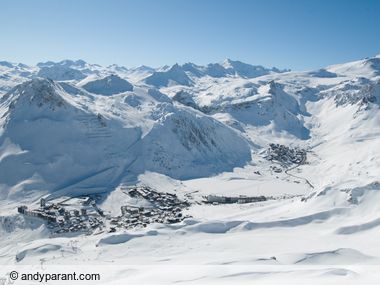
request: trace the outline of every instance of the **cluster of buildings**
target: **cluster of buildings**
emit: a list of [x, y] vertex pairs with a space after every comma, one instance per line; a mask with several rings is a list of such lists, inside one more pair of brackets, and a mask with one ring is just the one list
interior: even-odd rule
[[83, 232], [90, 233], [96, 229], [104, 227], [104, 221], [95, 209], [91, 215], [88, 214], [88, 208], [93, 206], [92, 205], [96, 203], [89, 198], [85, 200], [81, 207], [68, 210], [62, 204], [51, 203], [47, 204], [45, 199], [41, 198], [39, 208], [29, 210], [27, 206], [23, 205], [18, 207], [18, 212], [26, 216], [39, 218], [47, 222], [48, 228], [52, 230], [52, 232], [58, 234], [63, 233], [83, 231]]
[[149, 201], [152, 206], [161, 210], [168, 211], [172, 210], [176, 207], [184, 208], [189, 206], [189, 203], [187, 201], [183, 201], [178, 199], [177, 195], [169, 193], [158, 192], [147, 186], [136, 186], [130, 187], [127, 191], [128, 195], [135, 198], [140, 198]]
[[215, 205], [220, 204], [228, 204], [237, 203], [242, 204], [247, 203], [260, 202], [265, 201], [268, 199], [264, 196], [255, 196], [249, 197], [241, 195], [236, 197], [217, 196], [215, 195], [209, 195], [204, 197], [206, 203]]
[[[183, 215], [181, 208], [177, 207], [170, 210], [164, 210], [156, 208], [137, 207], [129, 206], [122, 206], [121, 209], [122, 213], [121, 216], [115, 217], [111, 219], [110, 224], [115, 227], [128, 229], [141, 227], [145, 227], [149, 224], [154, 223], [162, 223], [166, 224], [177, 223], [181, 221], [188, 216]], [[111, 231], [117, 230], [116, 229]]]
[[[168, 224], [177, 223], [190, 216], [184, 214], [183, 211], [191, 205], [188, 201], [180, 200], [175, 194], [158, 192], [147, 186], [134, 186], [126, 189], [125, 193], [138, 201], [142, 202], [136, 204], [145, 206], [127, 205], [121, 206], [121, 215], [115, 216], [105, 215], [102, 210], [98, 207], [94, 199], [90, 197], [72, 198], [56, 203], [48, 202], [43, 198], [41, 198], [39, 208], [31, 209], [24, 205], [18, 207], [18, 212], [26, 216], [39, 218], [43, 220], [47, 223], [47, 227], [54, 233], [58, 234], [74, 232], [81, 232], [89, 234], [106, 230], [110, 232], [115, 232], [119, 228], [126, 229], [141, 228], [153, 223], [159, 223]], [[243, 203], [248, 203], [265, 201], [268, 199], [263, 196], [250, 197], [244, 196], [230, 197], [210, 195], [205, 197], [205, 203], [214, 204]], [[69, 199], [71, 203], [66, 203]]]
[[128, 188], [127, 194], [132, 197], [144, 200], [148, 206], [144, 207], [128, 206], [121, 206], [121, 216], [114, 217], [104, 214], [103, 210], [98, 207], [94, 199], [89, 197], [81, 199], [72, 198], [78, 203], [71, 204], [59, 203], [46, 203], [45, 199], [41, 198], [39, 207], [35, 209], [29, 209], [24, 205], [18, 207], [18, 212], [26, 216], [39, 218], [45, 221], [49, 229], [54, 233], [59, 234], [73, 232], [84, 232], [88, 234], [92, 233], [96, 230], [100, 231], [105, 230], [112, 232], [116, 231], [116, 228], [123, 228], [128, 229], [141, 227], [145, 227], [151, 223], [163, 223], [167, 224], [181, 222], [186, 216], [181, 212], [191, 204], [185, 201], [179, 200], [175, 194], [165, 193], [158, 192], [149, 187], [143, 186]]
[[128, 228], [145, 227], [151, 223], [164, 223], [166, 224], [177, 223], [188, 217], [181, 212], [190, 205], [188, 202], [181, 200], [174, 194], [158, 192], [147, 186], [135, 186], [127, 189], [127, 194], [131, 197], [143, 200], [150, 206], [141, 207], [131, 206], [121, 206], [121, 216], [112, 218], [110, 224], [116, 227]]
[[269, 149], [267, 151], [266, 159], [271, 161], [275, 161], [286, 167], [295, 164], [299, 165], [305, 163], [306, 161], [306, 150], [305, 150], [298, 148], [291, 148], [284, 145], [278, 144], [273, 144], [273, 143], [269, 145]]

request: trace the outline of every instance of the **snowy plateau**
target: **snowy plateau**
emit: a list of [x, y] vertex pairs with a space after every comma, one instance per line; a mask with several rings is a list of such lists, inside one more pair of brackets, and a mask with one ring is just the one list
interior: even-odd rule
[[26, 266], [62, 268], [88, 266], [103, 274], [101, 284], [306, 284], [378, 284], [380, 274], [380, 55], [352, 62], [328, 66], [323, 69], [301, 72], [256, 66], [232, 60], [202, 66], [190, 63], [154, 68], [143, 66], [132, 68], [115, 65], [105, 67], [80, 60], [49, 61], [32, 66], [0, 60], [0, 265], [9, 270]]

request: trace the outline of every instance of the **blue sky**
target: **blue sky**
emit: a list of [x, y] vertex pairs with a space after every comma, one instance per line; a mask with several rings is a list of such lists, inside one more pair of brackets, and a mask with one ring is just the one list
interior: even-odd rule
[[380, 54], [380, 1], [372, 0], [204, 0], [67, 0], [0, 0], [0, 60], [4, 60], [34, 64], [40, 61], [70, 59], [83, 59], [90, 62], [106, 65], [116, 63], [130, 67], [140, 65], [160, 66], [167, 64], [190, 62], [201, 64], [220, 61], [229, 58], [255, 64], [300, 70], [310, 69]]

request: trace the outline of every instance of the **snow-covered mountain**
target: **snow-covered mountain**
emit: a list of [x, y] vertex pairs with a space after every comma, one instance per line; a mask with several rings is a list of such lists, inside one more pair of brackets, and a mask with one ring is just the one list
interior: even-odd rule
[[225, 74], [239, 76], [245, 78], [253, 78], [265, 75], [272, 73], [280, 73], [289, 71], [291, 70], [281, 70], [277, 68], [274, 67], [269, 69], [259, 65], [256, 66], [244, 63], [240, 61], [234, 61], [230, 59], [226, 59], [221, 65], [225, 70]]
[[[256, 66], [237, 61], [227, 59], [221, 63], [215, 63], [204, 66], [197, 65], [193, 63], [188, 63], [181, 65], [177, 64], [155, 68], [142, 65], [134, 68], [128, 68], [115, 64], [104, 67], [97, 64], [88, 63], [82, 60], [63, 60], [59, 62], [48, 61], [39, 63], [34, 68], [23, 64], [12, 63], [5, 61], [0, 61], [0, 74], [6, 79], [11, 79], [16, 80], [18, 76], [22, 78], [18, 81], [13, 82], [13, 86], [21, 81], [36, 77], [40, 77], [47, 78], [58, 81], [72, 81], [76, 82], [91, 77], [99, 78], [112, 75], [116, 75], [137, 84], [145, 81], [149, 85], [160, 87], [179, 84], [186, 86], [192, 85], [196, 80], [202, 77], [213, 77], [217, 78], [224, 77], [231, 77], [252, 78], [272, 73], [282, 73], [290, 70], [280, 70], [276, 68], [266, 68], [262, 66]], [[5, 87], [11, 84], [10, 80], [4, 80], [1, 85], [3, 92], [10, 89]], [[8, 72], [12, 73], [12, 76], [7, 77]]]
[[[380, 257], [376, 239], [370, 238], [379, 234], [378, 207], [380, 154], [380, 56], [302, 72], [264, 68], [231, 60], [202, 66], [191, 63], [153, 68], [144, 66], [128, 68], [117, 65], [105, 67], [80, 61], [43, 62], [34, 67], [0, 61], [0, 229], [0, 233], [8, 238], [0, 243], [0, 262], [15, 263], [39, 262], [42, 258], [52, 264], [68, 264], [86, 261], [102, 264], [114, 260], [132, 264], [138, 255], [142, 264], [243, 264], [263, 266], [264, 270], [288, 279], [304, 270], [303, 265], [319, 265], [303, 275], [354, 276], [358, 272], [368, 272], [367, 265], [378, 264]], [[41, 197], [59, 201], [92, 193], [103, 193], [96, 204], [105, 211], [105, 229], [110, 231], [87, 236], [79, 241], [80, 251], [60, 258], [71, 235], [49, 238], [47, 227], [42, 223], [36, 225], [15, 212], [20, 203], [35, 205]], [[187, 218], [170, 226], [161, 222], [148, 223], [137, 230], [116, 228], [106, 217], [120, 217], [120, 206], [145, 207], [148, 203], [127, 195], [126, 189], [131, 185], [151, 188], [160, 193], [176, 195], [188, 203], [183, 211]], [[216, 198], [239, 199], [239, 204], [224, 205], [221, 201], [205, 203], [206, 195]], [[242, 204], [247, 197], [266, 197], [266, 201]], [[203, 270], [193, 272], [189, 280], [202, 280]], [[233, 270], [239, 276], [247, 276], [237, 266]], [[219, 281], [226, 277], [210, 274]], [[340, 267], [332, 272], [331, 265]], [[21, 241], [20, 246], [11, 241]], [[257, 274], [257, 268], [249, 274]]]
[[290, 70], [281, 70], [274, 68], [269, 69], [262, 66], [255, 66], [238, 61], [235, 61], [227, 59], [221, 63], [208, 64], [207, 66], [200, 66], [193, 63], [186, 63], [182, 65], [176, 64], [169, 68], [155, 72], [145, 79], [145, 83], [158, 87], [177, 85], [191, 86], [197, 79], [203, 77], [212, 77], [216, 78], [227, 77], [253, 78], [273, 73], [282, 73]]
[[98, 94], [107, 95], [111, 95], [133, 90], [133, 86], [126, 80], [123, 79], [116, 75], [111, 74], [111, 75], [98, 79], [94, 78], [90, 78], [86, 80], [79, 83], [79, 86], [91, 93]]
[[49, 79], [34, 79], [18, 86], [0, 99], [1, 113], [1, 138], [0, 181], [8, 187], [11, 196], [17, 192], [26, 192], [38, 189], [53, 192], [62, 190], [82, 192], [103, 192], [117, 185], [127, 173], [137, 175], [147, 170], [159, 172], [177, 178], [194, 177], [208, 175], [242, 165], [250, 160], [250, 151], [248, 143], [237, 133], [216, 120], [190, 108], [173, 105], [170, 99], [155, 89], [136, 88], [133, 92], [119, 89], [118, 80], [112, 77], [111, 86], [102, 84], [111, 78], [105, 78], [89, 86], [90, 82], [83, 86], [94, 93], [109, 95], [116, 92], [121, 95], [109, 97], [92, 94], [80, 89], [64, 87]]
[[183, 69], [182, 67], [177, 64], [174, 64], [170, 69], [163, 71], [157, 71], [145, 79], [145, 82], [150, 85], [152, 85], [156, 87], [161, 87], [171, 85], [180, 85], [189, 86], [192, 84], [192, 80], [191, 80]]
[[13, 63], [5, 61], [0, 61], [0, 94], [9, 91], [13, 87], [23, 82], [32, 78], [36, 72], [37, 69], [20, 63]]

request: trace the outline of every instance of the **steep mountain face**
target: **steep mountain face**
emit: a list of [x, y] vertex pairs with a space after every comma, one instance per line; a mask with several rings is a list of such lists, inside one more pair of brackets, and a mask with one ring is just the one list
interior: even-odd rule
[[123, 79], [116, 75], [110, 75], [100, 79], [91, 80], [87, 80], [78, 84], [84, 89], [91, 93], [98, 94], [108, 95], [112, 95], [129, 91], [133, 91], [133, 86], [126, 80]]
[[215, 120], [189, 108], [174, 106], [169, 98], [156, 90], [138, 88], [133, 92], [127, 92], [113, 97], [91, 95], [74, 87], [70, 89], [66, 83], [65, 88], [50, 79], [34, 79], [18, 86], [0, 99], [1, 134], [0, 139], [0, 180], [2, 187], [2, 195], [19, 198], [33, 190], [44, 191], [59, 195], [65, 193], [81, 193], [102, 192], [110, 190], [122, 180], [125, 175], [136, 175], [147, 170], [156, 171], [176, 178], [185, 177], [195, 177], [213, 174], [245, 163], [250, 160], [250, 149], [248, 143], [237, 133]]
[[151, 75], [145, 79], [145, 83], [152, 85], [156, 87], [160, 87], [172, 85], [178, 85], [190, 86], [192, 83], [192, 81], [181, 67], [177, 64], [174, 64], [169, 70], [165, 71], [159, 71], [155, 72]]
[[145, 169], [160, 173], [172, 173], [172, 177], [183, 179], [187, 179], [202, 176], [206, 173], [219, 173], [226, 170], [226, 165], [243, 165], [249, 160], [250, 156], [249, 148], [246, 142], [238, 137], [235, 132], [213, 119], [209, 117], [204, 116], [199, 113], [194, 114], [190, 113], [188, 109], [180, 109], [179, 111], [170, 113], [164, 116], [160, 116], [160, 123], [155, 125], [151, 131], [144, 139], [143, 152], [148, 158], [145, 163], [142, 170]]
[[[0, 162], [0, 181], [7, 186], [10, 195], [18, 198], [22, 195], [28, 195], [28, 191], [37, 190], [49, 192], [65, 191], [69, 192], [75, 188], [78, 193], [85, 192], [88, 186], [92, 188], [88, 192], [104, 190], [115, 182], [123, 169], [123, 164], [126, 159], [126, 155], [112, 157], [114, 149], [121, 153], [140, 136], [140, 132], [133, 128], [123, 128], [115, 121], [110, 121], [106, 119], [99, 113], [92, 112], [83, 104], [87, 98], [72, 97], [68, 94], [57, 84], [50, 80], [37, 79], [22, 84], [2, 98], [1, 105], [6, 117], [2, 135], [0, 139], [2, 158]], [[9, 153], [8, 148], [15, 148], [20, 150], [16, 153]], [[19, 169], [15, 173], [12, 169]]]

